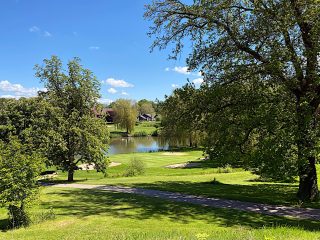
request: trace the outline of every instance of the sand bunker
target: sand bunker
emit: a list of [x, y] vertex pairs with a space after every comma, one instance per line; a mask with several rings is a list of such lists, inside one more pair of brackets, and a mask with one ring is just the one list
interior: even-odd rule
[[[78, 166], [79, 168], [79, 170], [95, 170], [95, 165], [93, 164], [82, 164]], [[123, 163], [115, 162], [111, 162], [108, 167], [113, 167], [121, 165]]]
[[196, 162], [188, 162], [186, 163], [174, 164], [166, 166], [166, 168], [176, 169], [177, 168], [191, 168], [200, 166], [200, 163]]
[[186, 153], [178, 152], [166, 152], [162, 153], [162, 155], [167, 156], [183, 156], [188, 155]]

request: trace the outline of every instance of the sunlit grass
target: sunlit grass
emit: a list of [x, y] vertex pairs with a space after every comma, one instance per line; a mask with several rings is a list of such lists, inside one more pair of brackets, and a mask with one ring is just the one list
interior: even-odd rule
[[[217, 209], [167, 201], [161, 199], [144, 197], [136, 195], [75, 189], [62, 189], [46, 187], [42, 192], [39, 205], [33, 208], [31, 212], [35, 219], [42, 212], [52, 209], [55, 215], [55, 219], [41, 222], [22, 229], [0, 232], [0, 239], [24, 239], [28, 240], [41, 239], [126, 239], [197, 239], [197, 236], [207, 236], [207, 239], [296, 239], [316, 239], [320, 235], [318, 222], [288, 219], [232, 210]], [[0, 211], [0, 221], [6, 217], [4, 211]]]

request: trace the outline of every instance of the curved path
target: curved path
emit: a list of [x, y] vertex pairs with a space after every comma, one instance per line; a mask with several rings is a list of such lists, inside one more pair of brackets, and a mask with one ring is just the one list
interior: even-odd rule
[[72, 184], [45, 184], [54, 187], [67, 188], [90, 189], [116, 192], [136, 194], [151, 197], [155, 197], [172, 201], [189, 203], [212, 207], [219, 208], [224, 208], [233, 209], [271, 215], [286, 217], [290, 217], [304, 219], [308, 219], [320, 221], [320, 209], [304, 208], [293, 207], [287, 206], [281, 206], [257, 203], [237, 201], [238, 200], [230, 200], [191, 195], [172, 192], [138, 188], [134, 188], [118, 186], [100, 185]]

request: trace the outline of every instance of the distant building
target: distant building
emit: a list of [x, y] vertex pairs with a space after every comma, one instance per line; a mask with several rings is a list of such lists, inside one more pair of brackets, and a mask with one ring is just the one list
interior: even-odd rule
[[112, 108], [103, 108], [100, 110], [96, 110], [98, 109], [94, 108], [93, 111], [96, 117], [101, 118], [106, 120], [106, 122], [111, 123], [113, 123], [114, 122], [115, 112]]
[[152, 116], [151, 114], [141, 114], [138, 116], [138, 120], [141, 121], [154, 121], [155, 120]]

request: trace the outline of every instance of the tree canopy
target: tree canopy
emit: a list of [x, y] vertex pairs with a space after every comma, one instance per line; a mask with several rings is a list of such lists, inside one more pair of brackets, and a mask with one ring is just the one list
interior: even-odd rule
[[[227, 91], [230, 85], [236, 86], [240, 89], [246, 86], [242, 79], [250, 81], [252, 85], [250, 94], [254, 97], [259, 93], [255, 90], [261, 87], [263, 92], [273, 89], [268, 95], [267, 99], [280, 89], [283, 93], [283, 97], [278, 99], [279, 103], [276, 113], [263, 114], [271, 120], [279, 118], [284, 121], [283, 125], [291, 125], [289, 135], [277, 124], [277, 129], [267, 128], [263, 131], [255, 126], [255, 123], [248, 111], [252, 109], [252, 113], [265, 107], [264, 103], [253, 105], [248, 104], [244, 110], [239, 104], [238, 115], [229, 115], [227, 106], [219, 105], [227, 120], [235, 118], [242, 124], [247, 121], [249, 128], [243, 132], [244, 136], [253, 136], [253, 144], [265, 143], [261, 149], [268, 154], [277, 149], [268, 147], [268, 139], [276, 140], [281, 146], [285, 145], [280, 140], [284, 138], [293, 144], [294, 148], [289, 148], [281, 154], [283, 160], [289, 157], [288, 152], [296, 152], [297, 159], [295, 163], [300, 178], [298, 197], [302, 200], [315, 200], [318, 196], [318, 190], [316, 168], [317, 143], [319, 138], [318, 123], [318, 114], [320, 99], [320, 66], [319, 62], [320, 42], [320, 3], [316, 0], [247, 1], [223, 0], [194, 0], [192, 4], [185, 4], [178, 0], [158, 0], [147, 6], [145, 17], [153, 21], [150, 34], [156, 36], [153, 47], [165, 48], [169, 45], [174, 44], [171, 57], [176, 57], [181, 51], [187, 38], [192, 42], [192, 50], [187, 60], [190, 70], [201, 69], [205, 78], [205, 85], [215, 89], [220, 88], [226, 101], [217, 101], [222, 104], [232, 97], [232, 92]], [[211, 135], [211, 148], [210, 152], [212, 156], [220, 152], [214, 150], [222, 135]], [[233, 124], [224, 131], [233, 131], [236, 139], [242, 133], [236, 128], [232, 130]], [[282, 118], [293, 109], [292, 119]], [[241, 103], [244, 99], [242, 95], [237, 101]], [[212, 95], [211, 105], [215, 106], [214, 99]], [[216, 129], [223, 130], [218, 125]], [[268, 137], [264, 137], [264, 131]], [[239, 146], [234, 145], [234, 149]]]

